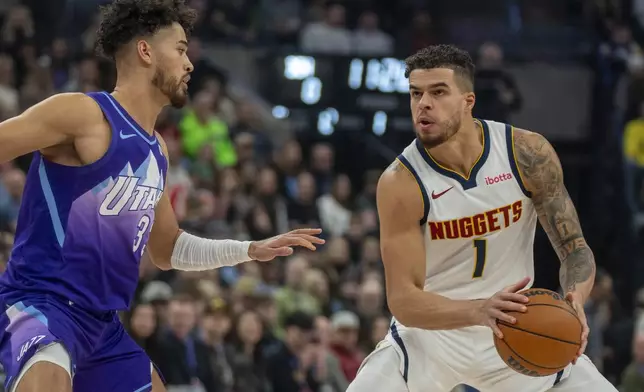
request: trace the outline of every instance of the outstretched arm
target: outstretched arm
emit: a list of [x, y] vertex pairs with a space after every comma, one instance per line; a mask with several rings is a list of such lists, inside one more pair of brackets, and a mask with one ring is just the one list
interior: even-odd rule
[[560, 283], [566, 293], [579, 293], [584, 301], [587, 299], [594, 284], [595, 264], [593, 253], [584, 238], [577, 213], [568, 193], [563, 181], [563, 171], [557, 155], [553, 148], [544, 137], [538, 134], [522, 130], [515, 130], [515, 147], [517, 163], [521, 174], [527, 188], [532, 194], [532, 198], [537, 211], [540, 223], [546, 232], [561, 262], [560, 275]]
[[585, 349], [589, 332], [584, 312], [583, 305], [588, 298], [594, 284], [596, 266], [593, 253], [584, 238], [578, 216], [563, 181], [563, 171], [557, 155], [553, 148], [542, 135], [523, 130], [514, 130], [514, 142], [517, 164], [525, 185], [532, 194], [532, 198], [541, 224], [548, 236], [561, 262], [559, 277], [563, 290], [577, 312], [584, 327], [581, 338], [582, 343], [578, 355], [582, 354]]
[[[197, 237], [180, 229], [170, 201], [168, 197], [164, 192], [155, 209], [155, 219], [146, 248], [153, 263], [161, 269], [166, 270], [171, 268], [190, 271], [199, 271], [234, 265], [251, 260], [268, 261], [280, 256], [287, 256], [293, 253], [292, 247], [299, 246], [313, 250], [317, 249], [314, 244], [323, 244], [325, 241], [315, 236], [322, 231], [318, 229], [304, 229], [296, 230], [262, 241], [255, 241], [215, 240]], [[168, 156], [166, 144], [158, 135], [163, 150], [166, 157]]]

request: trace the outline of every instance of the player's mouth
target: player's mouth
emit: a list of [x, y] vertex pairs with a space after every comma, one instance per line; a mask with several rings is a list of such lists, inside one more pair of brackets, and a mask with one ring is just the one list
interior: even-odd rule
[[432, 128], [436, 125], [436, 122], [432, 119], [425, 117], [421, 117], [417, 119], [417, 124], [418, 126], [420, 131], [424, 133], [429, 132], [433, 129]]

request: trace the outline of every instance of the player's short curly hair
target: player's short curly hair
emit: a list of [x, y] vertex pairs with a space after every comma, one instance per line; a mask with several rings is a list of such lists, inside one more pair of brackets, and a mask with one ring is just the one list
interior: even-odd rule
[[178, 23], [184, 28], [187, 35], [191, 32], [196, 16], [196, 12], [185, 4], [185, 0], [115, 0], [110, 4], [101, 8], [101, 19], [97, 34], [96, 50], [101, 55], [112, 60], [120, 48], [137, 37], [149, 36], [155, 34], [159, 29]]
[[468, 52], [451, 45], [446, 45], [442, 44], [438, 45], [429, 46], [420, 50], [405, 60], [406, 65], [405, 76], [407, 79], [413, 70], [420, 69], [448, 68], [453, 70], [458, 77], [464, 82], [462, 87], [473, 90], [475, 66]]

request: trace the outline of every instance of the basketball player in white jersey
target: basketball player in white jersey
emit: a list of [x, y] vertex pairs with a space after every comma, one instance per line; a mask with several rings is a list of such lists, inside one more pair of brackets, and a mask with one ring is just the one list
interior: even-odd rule
[[[406, 60], [410, 89], [411, 109], [417, 137], [383, 174], [378, 184], [377, 199], [381, 228], [382, 257], [385, 269], [388, 304], [394, 317], [388, 336], [364, 362], [348, 392], [450, 392], [457, 384], [467, 384], [484, 392], [540, 392], [549, 390], [565, 392], [607, 392], [616, 390], [583, 354], [589, 332], [582, 307], [594, 284], [595, 266], [593, 254], [584, 239], [576, 212], [564, 185], [561, 165], [553, 148], [541, 135], [497, 122], [473, 119], [472, 112], [475, 102], [473, 83], [474, 66], [468, 54], [452, 46], [440, 45], [423, 49]], [[531, 286], [534, 274], [533, 243], [537, 218], [545, 229], [561, 261], [560, 283], [584, 325], [578, 357], [563, 371], [548, 377], [531, 377], [519, 364], [514, 371], [501, 360], [493, 344], [493, 333], [503, 337], [495, 321], [516, 322], [506, 311], [524, 311], [528, 299], [516, 292]]]

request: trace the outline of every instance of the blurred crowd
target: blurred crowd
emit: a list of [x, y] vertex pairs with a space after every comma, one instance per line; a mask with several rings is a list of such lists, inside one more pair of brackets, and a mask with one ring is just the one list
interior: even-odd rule
[[[321, 0], [192, 0], [201, 15], [188, 53], [195, 66], [190, 87], [191, 102], [184, 110], [164, 109], [156, 127], [168, 144], [170, 165], [166, 189], [183, 230], [211, 238], [258, 240], [298, 227], [322, 227], [328, 243], [317, 252], [300, 251], [288, 258], [268, 263], [251, 262], [210, 272], [158, 271], [145, 256], [141, 264], [137, 302], [121, 317], [133, 337], [147, 351], [167, 381], [169, 391], [280, 392], [343, 392], [356, 374], [363, 359], [387, 333], [389, 324], [379, 243], [375, 190], [381, 169], [367, 170], [360, 182], [352, 181], [337, 164], [333, 143], [305, 143], [265, 116], [255, 94], [240, 93], [230, 86], [229, 76], [204, 55], [204, 46], [215, 44], [297, 48], [314, 53], [373, 55], [405, 54], [441, 40], [446, 28], [434, 22], [446, 7], [414, 0], [404, 0], [393, 9], [383, 0], [366, 0], [327, 3]], [[47, 5], [33, 1], [4, 0], [0, 4], [0, 121], [15, 115], [56, 92], [110, 90], [116, 78], [112, 66], [92, 54], [99, 1], [53, 1]], [[644, 56], [640, 44], [644, 35], [644, 1], [589, 0], [553, 2], [566, 5], [563, 14], [579, 15], [597, 31], [589, 65], [596, 70], [593, 119], [596, 127], [615, 131], [602, 133], [598, 145], [623, 145], [625, 182], [636, 235], [644, 224]], [[607, 377], [626, 392], [644, 391], [644, 326], [634, 322], [644, 307], [644, 291], [638, 291], [634, 311], [622, 308], [613, 290], [614, 278], [601, 270], [587, 310], [592, 333], [587, 352]], [[522, 105], [522, 93], [502, 67], [503, 48], [489, 42], [479, 48], [478, 115], [505, 122]], [[6, 265], [30, 156], [0, 166], [0, 265]], [[536, 8], [526, 13], [533, 18], [546, 17]], [[503, 2], [510, 12], [522, 1]], [[64, 32], [54, 26], [66, 20]], [[476, 1], [465, 5], [476, 11]]]

